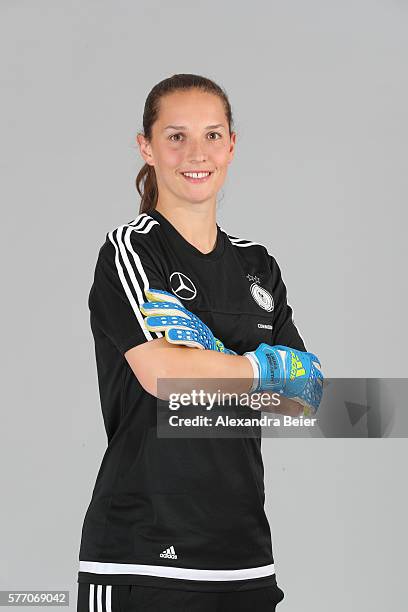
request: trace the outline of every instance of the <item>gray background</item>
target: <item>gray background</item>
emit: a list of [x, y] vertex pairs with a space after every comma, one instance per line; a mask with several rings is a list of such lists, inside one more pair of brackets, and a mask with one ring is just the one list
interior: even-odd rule
[[[406, 252], [405, 248], [407, 185], [407, 3], [402, 1], [329, 1], [207, 2], [1, 0], [1, 102], [2, 231], [1, 250], [3, 295], [2, 340], [0, 587], [11, 589], [70, 589], [75, 609], [77, 559], [82, 522], [107, 441], [100, 411], [92, 339], [88, 319], [87, 300], [97, 254], [107, 231], [137, 216], [139, 204], [133, 181], [142, 162], [135, 142], [146, 96], [154, 84], [176, 72], [194, 72], [215, 79], [230, 95], [238, 136], [236, 156], [220, 198], [219, 223], [229, 233], [264, 243], [280, 263], [296, 322], [309, 348], [320, 356], [327, 377], [404, 377], [406, 372]], [[267, 498], [278, 580], [286, 595], [278, 609], [284, 612], [325, 612], [403, 610], [406, 604], [406, 447], [406, 439], [269, 439], [263, 444]]]

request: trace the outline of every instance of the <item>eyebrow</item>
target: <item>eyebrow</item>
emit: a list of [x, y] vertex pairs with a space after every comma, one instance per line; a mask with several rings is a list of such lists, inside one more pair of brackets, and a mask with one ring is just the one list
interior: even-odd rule
[[[185, 126], [181, 126], [169, 125], [162, 130], [173, 129], [179, 130], [184, 129], [189, 129]], [[217, 124], [215, 125], [210, 125], [205, 127], [204, 129], [208, 129], [223, 128], [225, 129], [223, 125], [221, 124]]]

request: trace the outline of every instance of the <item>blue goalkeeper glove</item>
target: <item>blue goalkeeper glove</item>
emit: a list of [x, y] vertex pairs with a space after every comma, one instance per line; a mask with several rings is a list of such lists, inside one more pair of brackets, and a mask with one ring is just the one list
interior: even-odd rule
[[237, 353], [225, 347], [222, 341], [215, 337], [207, 325], [202, 322], [200, 318], [185, 308], [179, 299], [173, 294], [163, 290], [149, 288], [144, 291], [149, 301], [141, 305], [140, 310], [145, 317], [144, 322], [147, 329], [154, 332], [163, 331], [168, 342], [173, 344], [184, 345], [191, 347], [236, 355]]
[[323, 392], [323, 376], [319, 359], [313, 353], [301, 351], [280, 345], [271, 346], [262, 342], [255, 351], [243, 353], [251, 362], [254, 373], [254, 381], [250, 392], [259, 391], [266, 391], [277, 392], [286, 397], [298, 402], [304, 406], [304, 415], [309, 416], [315, 414], [320, 404]]

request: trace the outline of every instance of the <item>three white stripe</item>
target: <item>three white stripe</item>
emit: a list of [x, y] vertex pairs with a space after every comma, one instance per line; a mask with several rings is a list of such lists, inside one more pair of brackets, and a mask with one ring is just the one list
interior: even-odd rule
[[[123, 225], [108, 233], [108, 237], [114, 246], [115, 250], [115, 262], [118, 274], [138, 322], [147, 340], [158, 338], [163, 336], [162, 332], [153, 332], [154, 337], [150, 331], [145, 328], [143, 316], [139, 309], [140, 307], [147, 299], [143, 292], [135, 273], [135, 268], [143, 283], [143, 290], [149, 289], [149, 282], [139, 256], [135, 251], [132, 246], [130, 237], [132, 232], [143, 233], [148, 233], [152, 227], [156, 224], [160, 225], [157, 221], [145, 213], [141, 213], [136, 219], [129, 223]], [[137, 298], [137, 303], [131, 288], [128, 283], [123, 268], [122, 263], [123, 263], [129, 276], [133, 290], [136, 294]], [[133, 263], [131, 262], [130, 255], [133, 259]], [[123, 238], [123, 231], [125, 228], [125, 233]]]
[[228, 234], [219, 226], [218, 227], [223, 231], [224, 231], [232, 244], [236, 246], [242, 247], [246, 247], [254, 245], [264, 246], [259, 243], [246, 239], [236, 237]]
[[246, 247], [254, 245], [258, 245], [263, 246], [256, 242], [251, 241], [247, 241], [243, 239], [236, 239], [229, 236], [228, 236], [230, 240], [231, 243], [236, 246], [242, 247]]
[[[89, 584], [89, 612], [112, 612], [112, 598], [111, 600], [112, 585], [106, 585], [105, 596], [105, 607], [102, 606], [103, 600], [103, 585], [99, 585]], [[96, 595], [97, 603], [96, 610], [94, 604], [95, 600], [94, 596], [95, 594], [95, 585], [97, 589]]]

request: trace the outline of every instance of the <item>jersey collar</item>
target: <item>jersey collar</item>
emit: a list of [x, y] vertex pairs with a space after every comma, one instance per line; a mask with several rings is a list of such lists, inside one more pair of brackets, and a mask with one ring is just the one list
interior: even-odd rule
[[202, 252], [184, 238], [166, 217], [165, 217], [157, 210], [154, 209], [146, 213], [159, 222], [163, 230], [176, 249], [181, 249], [196, 257], [209, 261], [212, 261], [220, 258], [224, 252], [225, 246], [225, 235], [217, 223], [217, 238], [215, 247], [211, 252], [207, 253]]

